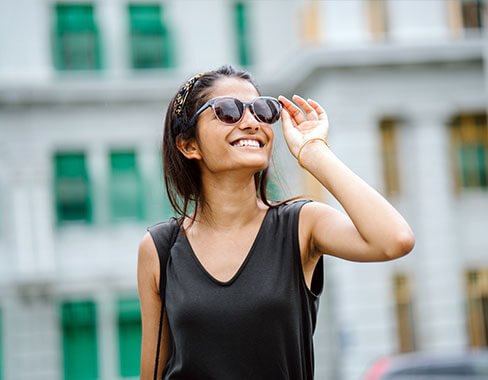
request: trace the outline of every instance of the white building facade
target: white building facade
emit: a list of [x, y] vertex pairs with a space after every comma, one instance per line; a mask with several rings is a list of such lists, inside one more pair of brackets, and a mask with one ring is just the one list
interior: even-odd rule
[[[381, 263], [353, 263], [327, 256], [324, 265], [326, 277], [315, 335], [316, 379], [358, 380], [378, 357], [412, 350], [457, 351], [488, 345], [488, 296], [488, 163], [486, 39], [484, 35], [483, 2], [470, 0], [232, 1], [228, 0], [131, 2], [116, 0], [72, 1], [20, 0], [0, 2], [0, 379], [78, 380], [136, 378], [140, 351], [136, 273], [138, 244], [147, 226], [173, 215], [164, 193], [161, 174], [160, 147], [165, 108], [180, 84], [192, 75], [228, 63], [248, 69], [255, 76], [264, 94], [291, 96], [295, 93], [318, 101], [326, 109], [330, 124], [328, 140], [332, 150], [347, 166], [388, 199], [411, 225], [416, 237], [415, 249], [403, 259]], [[277, 132], [275, 146], [276, 168], [286, 188], [279, 196], [305, 195], [343, 209], [334, 197], [298, 166], [286, 147], [282, 134]]]

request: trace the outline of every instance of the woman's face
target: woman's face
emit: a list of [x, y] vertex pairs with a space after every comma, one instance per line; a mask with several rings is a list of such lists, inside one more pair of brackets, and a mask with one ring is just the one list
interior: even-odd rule
[[[244, 116], [238, 124], [228, 125], [217, 119], [211, 107], [209, 107], [199, 115], [197, 125], [198, 147], [200, 154], [200, 163], [208, 168], [210, 172], [215, 172], [239, 169], [248, 169], [253, 174], [267, 167], [271, 158], [273, 138], [273, 126], [259, 121], [253, 115], [249, 107], [246, 107]], [[252, 84], [246, 80], [235, 78], [223, 78], [216, 81], [208, 96], [208, 100], [220, 96], [233, 96], [244, 102], [249, 102], [260, 95]], [[262, 147], [246, 146], [234, 146], [238, 139], [258, 139]]]

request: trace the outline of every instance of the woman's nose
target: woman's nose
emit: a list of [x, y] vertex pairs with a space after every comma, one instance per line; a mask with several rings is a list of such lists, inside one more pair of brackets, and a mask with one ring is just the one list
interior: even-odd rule
[[258, 129], [260, 126], [259, 122], [255, 117], [250, 108], [251, 107], [246, 107], [243, 117], [239, 125], [240, 128], [249, 128]]

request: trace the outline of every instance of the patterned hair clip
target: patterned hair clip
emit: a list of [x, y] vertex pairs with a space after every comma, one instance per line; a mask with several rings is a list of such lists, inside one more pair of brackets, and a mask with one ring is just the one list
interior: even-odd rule
[[186, 82], [186, 83], [182, 88], [177, 95], [175, 99], [174, 106], [174, 111], [177, 117], [181, 116], [184, 105], [187, 97], [190, 91], [197, 80], [205, 74], [203, 73], [199, 73], [201, 74], [196, 75]]

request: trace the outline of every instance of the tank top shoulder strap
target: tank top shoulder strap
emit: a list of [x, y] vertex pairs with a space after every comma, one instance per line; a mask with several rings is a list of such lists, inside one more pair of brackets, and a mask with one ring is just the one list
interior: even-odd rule
[[167, 263], [171, 250], [171, 248], [176, 240], [179, 230], [179, 226], [175, 217], [173, 217], [166, 221], [155, 224], [146, 228], [153, 240], [157, 250], [160, 264], [160, 273], [159, 292], [161, 300], [161, 310], [160, 315], [155, 362], [154, 373], [153, 380], [157, 379], [161, 341], [163, 317], [163, 312], [165, 305], [165, 300], [166, 274], [165, 276]]
[[153, 240], [157, 250], [160, 266], [160, 278], [159, 289], [161, 297], [164, 295], [164, 283], [167, 277], [163, 275], [166, 271], [166, 264], [170, 255], [170, 251], [177, 238], [179, 227], [176, 217], [171, 217], [168, 221], [160, 222], [148, 227], [147, 230], [150, 234]]
[[279, 216], [284, 217], [287, 221], [290, 231], [294, 231], [294, 227], [298, 224], [298, 219], [300, 211], [303, 205], [313, 201], [308, 199], [300, 200], [296, 200], [287, 202], [279, 206], [277, 211]]
[[299, 215], [302, 207], [307, 203], [312, 202], [312, 200], [304, 199], [306, 200], [296, 200], [288, 204], [287, 211], [289, 214], [290, 231], [292, 231], [294, 241], [296, 245], [297, 252], [299, 252], [298, 241], [299, 241], [298, 236], [298, 227]]

